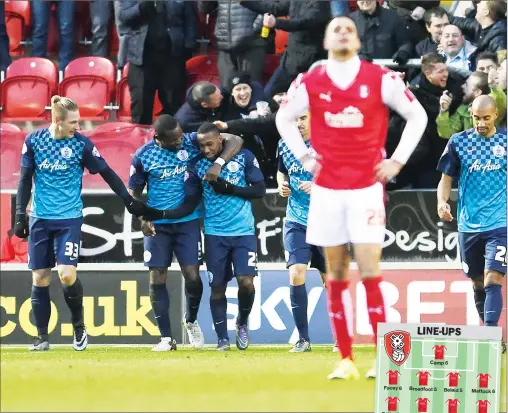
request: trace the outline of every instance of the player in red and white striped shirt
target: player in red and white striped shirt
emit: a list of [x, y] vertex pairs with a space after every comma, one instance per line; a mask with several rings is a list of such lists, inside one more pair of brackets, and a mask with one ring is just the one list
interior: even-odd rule
[[[278, 111], [276, 121], [280, 135], [305, 168], [314, 174], [308, 219], [307, 240], [309, 244], [324, 247], [327, 264], [327, 287], [329, 311], [332, 326], [342, 357], [338, 367], [327, 377], [346, 379], [359, 378], [352, 351], [353, 311], [344, 294], [348, 288], [348, 270], [349, 266], [348, 243], [352, 243], [355, 257], [365, 286], [370, 321], [376, 336], [378, 322], [385, 322], [384, 300], [380, 288], [381, 277], [379, 267], [385, 230], [384, 183], [395, 177], [413, 152], [427, 126], [427, 114], [397, 74], [359, 59], [360, 40], [354, 22], [345, 16], [332, 19], [326, 31], [324, 44], [329, 53], [326, 64], [298, 77], [288, 92], [288, 100]], [[388, 123], [388, 107], [398, 112], [407, 122], [399, 144], [391, 159], [383, 159]], [[296, 119], [308, 110], [311, 118], [310, 136], [314, 152], [310, 152], [303, 141], [296, 125]], [[375, 378], [375, 365], [366, 375]]]

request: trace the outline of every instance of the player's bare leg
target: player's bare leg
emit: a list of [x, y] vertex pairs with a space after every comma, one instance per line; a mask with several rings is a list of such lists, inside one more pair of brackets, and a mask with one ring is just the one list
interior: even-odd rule
[[290, 295], [292, 312], [296, 327], [299, 334], [299, 339], [290, 351], [293, 353], [298, 353], [311, 351], [310, 341], [308, 331], [308, 321], [307, 314], [308, 298], [305, 284], [307, 268], [307, 264], [294, 264], [289, 267], [290, 286]]
[[204, 337], [197, 320], [197, 315], [203, 291], [203, 284], [199, 272], [199, 266], [193, 265], [182, 265], [181, 269], [185, 282], [186, 310], [182, 323], [187, 333], [190, 344], [197, 349], [201, 349], [204, 344]]
[[352, 344], [353, 328], [353, 312], [351, 296], [348, 291], [349, 282], [348, 277], [348, 273], [350, 257], [349, 256], [348, 245], [344, 244], [336, 247], [324, 247], [327, 275], [328, 311], [335, 340], [338, 344], [342, 359], [332, 373], [328, 375], [328, 379], [359, 379], [359, 374], [353, 360]]
[[71, 312], [71, 320], [74, 331], [73, 348], [77, 351], [82, 351], [86, 349], [88, 344], [88, 338], [83, 319], [83, 287], [78, 277], [77, 279], [77, 270], [75, 266], [71, 265], [58, 265], [58, 273], [62, 284], [64, 297], [67, 304]]
[[[374, 342], [377, 346], [377, 324], [386, 321], [384, 299], [380, 287], [380, 283], [382, 280], [380, 273], [379, 265], [382, 251], [381, 245], [377, 244], [354, 244], [354, 250], [355, 258], [357, 262], [361, 276], [366, 292], [366, 296], [369, 318], [374, 334]], [[376, 378], [376, 366], [374, 361], [373, 367], [366, 373], [366, 378]]]
[[154, 268], [150, 267], [149, 270], [150, 282], [149, 293], [152, 307], [159, 330], [161, 334], [161, 339], [159, 343], [151, 349], [152, 351], [157, 352], [171, 351], [176, 350], [176, 340], [172, 339], [169, 312], [170, 300], [166, 285], [167, 275], [167, 268]]
[[239, 350], [246, 350], [249, 346], [248, 323], [248, 318], [252, 309], [255, 296], [254, 277], [250, 275], [236, 276], [238, 284], [238, 315], [236, 327], [236, 345]]
[[51, 279], [51, 268], [35, 270], [32, 273], [32, 290], [31, 297], [32, 309], [35, 319], [38, 333], [38, 337], [33, 345], [28, 349], [31, 351], [44, 351], [49, 350], [48, 326], [51, 313], [51, 304], [49, 294], [49, 287]]

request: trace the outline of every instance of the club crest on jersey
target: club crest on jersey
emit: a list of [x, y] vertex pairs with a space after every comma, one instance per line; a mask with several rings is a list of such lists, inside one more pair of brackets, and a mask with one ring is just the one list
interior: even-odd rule
[[504, 147], [500, 145], [497, 145], [492, 148], [492, 153], [493, 151], [494, 156], [498, 157], [502, 157], [504, 156], [506, 151], [505, 151]]
[[230, 172], [234, 173], [238, 171], [239, 169], [239, 165], [236, 161], [232, 161], [227, 164], [227, 168]]
[[324, 116], [326, 124], [330, 127], [335, 128], [360, 128], [364, 126], [364, 116], [358, 108], [351, 106], [347, 107], [341, 112], [334, 114], [330, 112], [325, 112]]
[[359, 94], [361, 98], [367, 98], [369, 95], [369, 89], [367, 85], [361, 85], [359, 88]]
[[177, 154], [177, 158], [181, 161], [187, 161], [188, 159], [188, 152], [185, 150], [179, 150]]
[[410, 353], [411, 347], [411, 338], [409, 333], [404, 331], [396, 330], [398, 331], [392, 331], [384, 335], [384, 342], [385, 350], [392, 362], [399, 366], [403, 364], [407, 360]]
[[60, 149], [61, 156], [65, 159], [69, 159], [72, 155], [72, 149], [68, 147], [65, 147]]

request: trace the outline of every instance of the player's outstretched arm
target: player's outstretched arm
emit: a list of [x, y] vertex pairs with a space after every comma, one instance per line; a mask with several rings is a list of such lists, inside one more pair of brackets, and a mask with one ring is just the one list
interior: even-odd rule
[[236, 186], [218, 177], [217, 181], [210, 182], [210, 184], [216, 193], [219, 194], [236, 196], [247, 200], [258, 199], [263, 198], [266, 193], [266, 186], [264, 181], [257, 182], [252, 184], [245, 187]]
[[101, 176], [104, 180], [109, 186], [123, 201], [126, 208], [132, 215], [137, 216], [145, 215], [148, 211], [148, 207], [142, 202], [133, 198], [131, 194], [130, 195], [128, 191], [120, 177], [117, 175], [115, 171], [108, 166], [99, 172]]

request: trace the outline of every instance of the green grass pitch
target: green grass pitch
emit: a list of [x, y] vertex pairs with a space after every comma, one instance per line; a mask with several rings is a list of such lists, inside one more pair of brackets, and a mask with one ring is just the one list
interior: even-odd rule
[[[102, 347], [93, 345], [83, 352], [76, 352], [69, 347], [54, 347], [46, 353], [31, 353], [24, 348], [2, 347], [0, 351], [1, 363], [0, 411], [223, 411], [303, 411], [372, 412], [374, 408], [374, 381], [327, 381], [326, 376], [334, 367], [338, 357], [329, 346], [315, 346], [310, 354], [288, 354], [289, 347], [250, 347], [245, 353], [234, 349], [228, 353], [219, 353], [208, 347], [200, 351], [181, 347], [174, 353], [152, 353], [149, 347]], [[374, 347], [357, 347], [356, 352], [357, 364], [362, 375], [370, 368], [375, 358]], [[503, 370], [501, 388], [506, 388], [505, 374]], [[500, 411], [507, 411], [503, 403]], [[503, 356], [503, 366], [507, 362]]]

